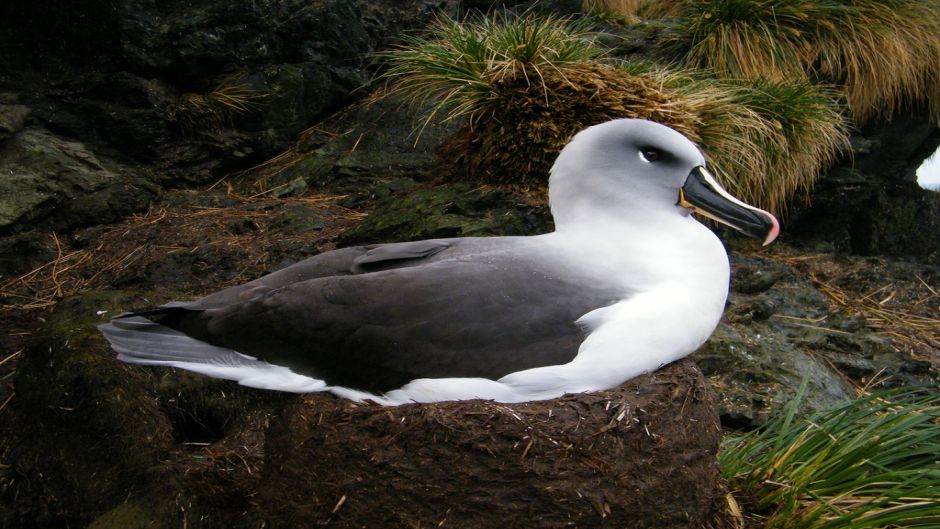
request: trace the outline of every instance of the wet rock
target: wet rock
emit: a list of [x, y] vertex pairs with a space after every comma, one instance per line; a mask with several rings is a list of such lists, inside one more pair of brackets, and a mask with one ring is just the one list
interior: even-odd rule
[[[766, 257], [733, 254], [731, 292], [723, 320], [708, 342], [690, 357], [701, 367], [718, 392], [722, 419], [724, 425], [739, 428], [750, 428], [763, 423], [770, 414], [780, 409], [794, 397], [803, 380], [807, 380], [807, 393], [802, 402], [804, 410], [819, 410], [848, 401], [858, 395], [852, 383], [876, 383], [888, 387], [933, 382], [937, 376], [930, 371], [928, 364], [895, 347], [887, 337], [873, 333], [863, 318], [838, 310], [806, 277], [784, 262]], [[883, 273], [878, 280], [885, 281], [887, 276]]]
[[0, 153], [0, 234], [7, 234], [30, 228], [40, 227], [58, 230], [90, 225], [112, 222], [141, 209], [157, 194], [155, 188], [151, 183], [116, 164], [100, 159], [83, 144], [65, 139], [38, 128], [27, 128], [16, 135]]
[[680, 362], [611, 390], [547, 401], [508, 405], [483, 401], [456, 402], [383, 408], [313, 395], [298, 400], [273, 419], [267, 438], [267, 454], [260, 501], [275, 527], [317, 526], [325, 524], [335, 527], [492, 527], [649, 527], [680, 528], [704, 526], [714, 514], [721, 494], [714, 457], [720, 435], [710, 390], [696, 368], [687, 362]]

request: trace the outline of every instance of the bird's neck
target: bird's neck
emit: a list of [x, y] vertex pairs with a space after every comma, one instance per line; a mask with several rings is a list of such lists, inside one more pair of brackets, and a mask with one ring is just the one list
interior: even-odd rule
[[604, 269], [591, 272], [603, 276], [624, 278], [651, 287], [665, 283], [689, 283], [699, 289], [703, 284], [712, 286], [723, 302], [727, 290], [728, 272], [727, 254], [719, 239], [707, 228], [689, 216], [676, 211], [664, 213], [661, 209], [653, 211], [635, 210], [620, 216], [598, 214], [581, 222], [576, 216], [556, 225], [554, 236], [566, 250], [566, 255], [587, 256], [583, 259], [575, 258], [583, 267]]

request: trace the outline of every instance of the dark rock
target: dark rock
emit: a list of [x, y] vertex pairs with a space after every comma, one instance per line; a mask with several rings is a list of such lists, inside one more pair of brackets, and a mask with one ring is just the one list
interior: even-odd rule
[[[124, 309], [153, 302], [139, 294], [94, 293], [61, 301], [34, 345], [24, 352], [16, 373], [16, 399], [4, 418], [7, 453], [4, 460], [15, 479], [4, 479], [0, 526], [12, 527], [88, 526], [101, 527], [258, 527], [258, 519], [245, 514], [247, 486], [257, 481], [249, 464], [260, 465], [262, 417], [258, 412], [278, 400], [280, 395], [250, 391], [230, 383], [166, 369], [157, 371], [130, 367], [119, 362], [94, 327]], [[237, 454], [227, 443], [237, 443], [242, 451]]]
[[791, 268], [783, 264], [748, 256], [734, 256], [731, 280], [731, 290], [744, 294], [758, 294], [766, 291], [783, 278], [792, 278], [794, 274]]
[[648, 527], [683, 528], [704, 526], [716, 512], [721, 493], [714, 457], [720, 435], [710, 389], [695, 367], [684, 360], [612, 390], [546, 401], [507, 405], [485, 401], [455, 402], [385, 408], [312, 395], [297, 401], [274, 418], [268, 434], [264, 479], [259, 500], [275, 527], [312, 527], [327, 524], [336, 527], [573, 527]]
[[[40, 3], [12, 0], [0, 4], [0, 63], [9, 66], [0, 81], [28, 94], [28, 104], [38, 111], [37, 119], [53, 130], [104, 148], [171, 173], [165, 184], [184, 177], [183, 183], [204, 183], [224, 173], [248, 167], [284, 149], [298, 132], [362, 96], [370, 77], [370, 54], [389, 45], [403, 30], [422, 26], [438, 8], [452, 9], [444, 2], [413, 0], [406, 2], [288, 1], [237, 4], [208, 0], [194, 2], [138, 0], [127, 2]], [[232, 88], [247, 99], [238, 109], [217, 99], [219, 93]]]
[[761, 424], [793, 398], [803, 379], [808, 379], [807, 394], [800, 403], [804, 410], [818, 410], [846, 402], [854, 396], [854, 389], [829, 368], [824, 361], [809, 353], [803, 344], [798, 343], [778, 332], [762, 332], [749, 322], [745, 325], [722, 323], [706, 344], [690, 357], [703, 370], [719, 396], [719, 405], [722, 422], [725, 426], [737, 428], [752, 428]]
[[[760, 424], [794, 397], [803, 380], [808, 380], [807, 393], [801, 404], [805, 410], [820, 410], [848, 401], [857, 395], [849, 380], [863, 384], [878, 383], [887, 386], [930, 383], [937, 377], [929, 370], [929, 364], [899, 350], [885, 337], [872, 332], [863, 318], [838, 310], [800, 273], [784, 262], [755, 255], [734, 255], [732, 259], [732, 289], [723, 321], [707, 343], [690, 357], [700, 366], [719, 394], [722, 421], [726, 426], [751, 428]], [[878, 266], [861, 267], [877, 278], [880, 286], [889, 280], [889, 274]], [[867, 290], [863, 281], [855, 279], [851, 282], [861, 290]]]
[[924, 190], [916, 182], [916, 169], [940, 144], [940, 129], [923, 113], [900, 115], [888, 123], [878, 123], [865, 128], [853, 139], [854, 155], [822, 175], [811, 196], [811, 205], [797, 208], [784, 229], [799, 241], [813, 243], [824, 242], [838, 250], [867, 255], [887, 255], [911, 257], [936, 263], [940, 256], [940, 193]]
[[457, 130], [458, 124], [423, 123], [423, 115], [429, 110], [425, 107], [409, 105], [397, 98], [387, 98], [356, 105], [338, 114], [304, 134], [298, 142], [297, 151], [298, 162], [282, 172], [268, 184], [271, 188], [301, 179], [313, 190], [356, 196], [356, 205], [382, 198], [412, 188], [415, 180], [434, 180], [437, 176], [432, 173], [436, 162], [435, 149]]
[[0, 278], [5, 279], [21, 275], [55, 259], [57, 254], [54, 244], [50, 236], [32, 231], [0, 237]]
[[59, 230], [112, 222], [141, 209], [156, 196], [156, 189], [150, 182], [113, 163], [100, 159], [82, 144], [53, 135], [40, 129], [27, 128], [16, 135], [0, 153], [0, 235], [37, 227]]
[[166, 481], [157, 462], [171, 440], [169, 423], [159, 410], [158, 403], [141, 388], [147, 374], [129, 372], [113, 360], [98, 343], [97, 331], [91, 323], [104, 320], [95, 311], [111, 309], [117, 300], [126, 301], [122, 296], [89, 296], [84, 299], [63, 302], [48, 324], [40, 342], [24, 354], [19, 361], [16, 380], [17, 398], [15, 411], [19, 428], [11, 459], [17, 472], [26, 479], [19, 486], [21, 499], [16, 508], [6, 512], [4, 521], [48, 526], [64, 520], [87, 521], [117, 504], [135, 490]]

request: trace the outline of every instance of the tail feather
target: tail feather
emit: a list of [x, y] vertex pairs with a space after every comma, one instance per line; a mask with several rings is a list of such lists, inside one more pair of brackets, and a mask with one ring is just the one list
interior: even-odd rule
[[[167, 366], [179, 368], [218, 378], [236, 381], [245, 386], [301, 393], [326, 390], [326, 385], [323, 381], [295, 373], [286, 367], [274, 365], [231, 349], [210, 344], [191, 337], [181, 332], [151, 320], [141, 315], [146, 313], [130, 313], [117, 317], [98, 327], [118, 355], [118, 359], [130, 364]], [[160, 308], [154, 314], [167, 312]]]

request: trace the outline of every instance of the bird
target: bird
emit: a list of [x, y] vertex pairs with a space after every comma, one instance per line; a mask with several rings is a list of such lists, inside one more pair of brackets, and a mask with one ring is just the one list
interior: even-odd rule
[[550, 170], [547, 189], [555, 230], [532, 236], [459, 237], [347, 247], [316, 255], [257, 279], [198, 299], [119, 315], [98, 327], [122, 361], [131, 364], [170, 366], [236, 382], [249, 387], [298, 393], [328, 392], [342, 398], [386, 405], [477, 399], [516, 403], [609, 389], [686, 356], [704, 344], [720, 321], [728, 293], [730, 272], [728, 255], [720, 239], [690, 213], [695, 212], [770, 244], [780, 232], [779, 221], [771, 214], [729, 195], [706, 168], [705, 155], [691, 140], [669, 127], [652, 121], [624, 118], [581, 129], [561, 150]]

